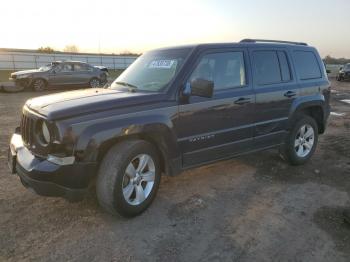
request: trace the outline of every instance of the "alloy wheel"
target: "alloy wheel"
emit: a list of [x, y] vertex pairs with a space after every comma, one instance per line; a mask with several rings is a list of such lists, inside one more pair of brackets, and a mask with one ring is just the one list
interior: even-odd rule
[[155, 180], [155, 165], [152, 157], [146, 154], [140, 154], [133, 159], [128, 165], [125, 171], [123, 179], [122, 188], [124, 199], [131, 205], [139, 205], [143, 203], [147, 198], [150, 194], [153, 188]]
[[43, 91], [45, 87], [45, 83], [44, 80], [40, 79], [39, 79], [35, 80], [35, 81], [33, 85], [35, 91]]
[[90, 82], [91, 89], [92, 88], [96, 88], [100, 86], [100, 81], [97, 79], [92, 79]]
[[314, 130], [312, 126], [307, 124], [303, 125], [302, 125], [297, 134], [295, 138], [294, 147], [297, 156], [302, 158], [307, 156], [311, 151], [313, 147], [315, 138]]

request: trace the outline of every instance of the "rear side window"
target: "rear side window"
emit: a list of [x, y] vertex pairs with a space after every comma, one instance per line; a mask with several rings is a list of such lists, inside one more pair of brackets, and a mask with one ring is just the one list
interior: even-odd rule
[[86, 64], [74, 64], [74, 71], [91, 71], [90, 68], [90, 66]]
[[322, 77], [321, 71], [316, 57], [314, 53], [309, 51], [294, 51], [294, 57], [296, 68], [296, 72], [297, 70], [300, 79], [303, 80], [313, 79], [317, 79]]
[[290, 69], [289, 71], [289, 66], [285, 52], [281, 51], [278, 51], [278, 56], [280, 65], [282, 80], [284, 82], [289, 81], [291, 80]]
[[291, 79], [289, 64], [286, 55], [284, 51], [254, 51], [253, 56], [255, 63], [255, 74], [258, 84], [261, 85], [273, 84], [290, 81]]

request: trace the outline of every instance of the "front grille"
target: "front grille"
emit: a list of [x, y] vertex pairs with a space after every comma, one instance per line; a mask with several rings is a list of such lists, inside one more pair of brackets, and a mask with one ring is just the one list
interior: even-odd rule
[[31, 145], [33, 142], [34, 137], [35, 119], [34, 119], [27, 115], [23, 114], [22, 116], [21, 125], [21, 131], [22, 139], [25, 145]]

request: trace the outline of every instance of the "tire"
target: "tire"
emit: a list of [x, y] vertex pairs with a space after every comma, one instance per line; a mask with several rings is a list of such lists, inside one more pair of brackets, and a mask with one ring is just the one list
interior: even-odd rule
[[[128, 140], [115, 145], [109, 150], [103, 159], [99, 169], [96, 186], [97, 198], [101, 206], [107, 211], [112, 214], [119, 214], [125, 217], [131, 217], [139, 215], [147, 209], [155, 198], [159, 185], [161, 176], [160, 163], [158, 153], [154, 146], [147, 142], [142, 140]], [[141, 156], [149, 156], [147, 164], [141, 167], [140, 163], [147, 163], [141, 160], [147, 160], [147, 158]], [[154, 175], [152, 181], [152, 170]], [[144, 180], [146, 178], [148, 182]]]
[[107, 83], [108, 81], [108, 77], [106, 73], [102, 73], [104, 74], [101, 74], [100, 81], [101, 84], [103, 85]]
[[286, 140], [281, 152], [283, 156], [290, 164], [295, 165], [301, 165], [307, 162], [313, 155], [317, 145], [318, 139], [318, 127], [316, 121], [311, 117], [307, 115], [301, 115], [296, 119], [295, 123], [286, 138]]
[[47, 82], [43, 79], [39, 78], [38, 79], [34, 79], [32, 85], [33, 90], [37, 92], [40, 92], [45, 90], [47, 86]]
[[96, 88], [100, 87], [101, 83], [99, 79], [97, 78], [92, 78], [89, 82], [90, 89], [91, 88]]

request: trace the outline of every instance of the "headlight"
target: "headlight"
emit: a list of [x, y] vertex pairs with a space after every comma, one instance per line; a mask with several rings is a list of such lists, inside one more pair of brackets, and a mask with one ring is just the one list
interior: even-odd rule
[[43, 141], [44, 142], [47, 144], [50, 142], [51, 138], [50, 132], [47, 125], [45, 121], [43, 121], [42, 124], [41, 132]]

